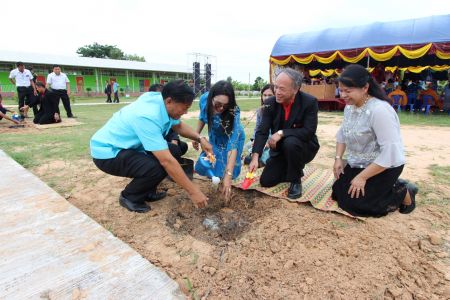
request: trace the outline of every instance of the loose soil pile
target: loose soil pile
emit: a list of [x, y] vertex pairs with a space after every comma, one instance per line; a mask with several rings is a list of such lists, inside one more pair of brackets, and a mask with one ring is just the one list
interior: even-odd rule
[[[89, 161], [84, 160], [71, 163], [55, 161], [32, 170], [83, 211], [179, 282], [184, 292], [194, 298], [215, 299], [450, 299], [450, 222], [449, 187], [443, 185], [430, 175], [429, 167], [433, 164], [448, 164], [450, 155], [450, 131], [446, 128], [405, 126], [402, 130], [408, 158], [408, 164], [403, 176], [419, 183], [422, 190], [418, 197], [418, 208], [411, 215], [391, 214], [384, 218], [361, 221], [337, 214], [319, 211], [306, 204], [297, 204], [265, 196], [257, 192], [236, 190], [229, 205], [225, 205], [216, 189], [205, 181], [195, 180], [211, 199], [207, 209], [195, 209], [184, 191], [171, 182], [165, 180], [160, 187], [168, 190], [168, 198], [152, 204], [152, 211], [146, 214], [130, 213], [118, 205], [118, 195], [129, 180], [110, 176], [101, 172]], [[334, 153], [334, 135], [337, 129], [337, 122], [321, 126], [318, 133], [322, 147], [313, 164], [319, 167], [332, 167]]]

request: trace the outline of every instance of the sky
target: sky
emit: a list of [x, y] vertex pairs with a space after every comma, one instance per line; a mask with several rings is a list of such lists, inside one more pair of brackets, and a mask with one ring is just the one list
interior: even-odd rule
[[79, 0], [71, 1], [22, 0], [18, 1], [1, 1], [1, 22], [2, 26], [0, 50], [7, 50], [77, 56], [76, 51], [79, 47], [94, 43], [116, 45], [126, 53], [144, 56], [147, 62], [182, 65], [188, 69], [191, 61], [196, 57], [190, 53], [208, 54], [215, 75], [214, 80], [226, 79], [229, 75], [235, 80], [253, 83], [256, 77], [269, 78], [269, 57], [275, 43], [282, 34], [314, 31], [335, 27], [347, 27], [386, 21], [392, 21], [438, 15], [450, 14], [450, 1], [444, 0], [381, 0], [373, 1], [349, 0], [293, 1], [289, 0], [263, 1], [228, 0], [224, 1], [167, 0], [163, 1], [125, 0], [94, 1]]

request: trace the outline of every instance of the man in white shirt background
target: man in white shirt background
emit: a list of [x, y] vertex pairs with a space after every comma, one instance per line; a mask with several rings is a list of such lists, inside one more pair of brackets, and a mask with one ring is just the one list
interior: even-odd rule
[[[16, 86], [18, 94], [19, 103], [19, 112], [21, 109], [25, 104], [30, 104], [35, 96], [37, 96], [37, 93], [35, 85], [33, 81], [33, 76], [29, 70], [27, 70], [22, 62], [17, 62], [16, 64], [17, 68], [11, 71], [9, 77], [10, 82]], [[23, 111], [20, 116], [25, 117]]]
[[61, 72], [61, 67], [58, 65], [53, 65], [53, 72], [47, 76], [47, 88], [50, 88], [52, 92], [56, 95], [57, 98], [62, 100], [64, 107], [69, 118], [74, 118], [71, 109], [69, 96], [70, 92], [70, 82], [68, 78], [65, 73]]

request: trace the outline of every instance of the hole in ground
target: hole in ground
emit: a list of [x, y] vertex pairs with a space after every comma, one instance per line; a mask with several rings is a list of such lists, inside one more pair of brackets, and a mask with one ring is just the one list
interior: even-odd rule
[[243, 191], [233, 188], [233, 194], [230, 201], [226, 206], [219, 191], [215, 188], [209, 187], [209, 183], [200, 182], [203, 191], [210, 189], [206, 194], [209, 198], [208, 206], [203, 209], [197, 209], [191, 205], [186, 205], [190, 200], [182, 196], [176, 198], [176, 207], [167, 215], [166, 224], [175, 231], [184, 234], [189, 234], [195, 238], [209, 243], [215, 245], [219, 245], [224, 241], [231, 241], [235, 240], [243, 233], [250, 229], [253, 222], [265, 216], [277, 201], [274, 199], [269, 199], [272, 201], [263, 201], [264, 195], [256, 191]]

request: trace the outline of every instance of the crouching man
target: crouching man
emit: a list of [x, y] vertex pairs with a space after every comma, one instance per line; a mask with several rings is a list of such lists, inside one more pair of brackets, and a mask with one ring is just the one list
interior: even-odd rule
[[179, 163], [181, 159], [179, 151], [172, 151], [164, 137], [171, 129], [180, 135], [200, 143], [203, 150], [208, 153], [212, 153], [212, 147], [207, 140], [186, 124], [179, 120], [182, 115], [187, 113], [194, 99], [194, 94], [191, 88], [181, 80], [169, 82], [161, 92], [149, 92], [142, 95], [134, 102], [124, 107], [113, 115], [111, 119], [100, 129], [95, 133], [90, 142], [91, 153], [95, 165], [101, 170], [111, 175], [134, 178], [119, 195], [119, 204], [131, 211], [145, 213], [151, 209], [147, 202], [159, 200], [165, 197], [166, 193], [156, 193], [157, 187], [164, 178], [168, 175], [187, 192], [196, 207], [205, 207], [208, 200], [199, 187], [189, 180]]
[[[270, 148], [270, 157], [267, 161], [260, 179], [261, 186], [271, 187], [283, 182], [290, 182], [287, 198], [296, 199], [302, 197], [302, 190], [301, 179], [305, 165], [313, 160], [320, 148], [316, 134], [318, 122], [318, 104], [317, 99], [310, 95], [300, 91], [302, 76], [299, 72], [289, 68], [283, 70], [275, 79], [275, 96], [268, 98], [265, 102], [261, 124], [256, 133], [252, 153], [252, 159], [249, 165], [250, 173], [258, 168], [258, 161], [267, 142]], [[268, 133], [272, 133], [270, 139]]]

